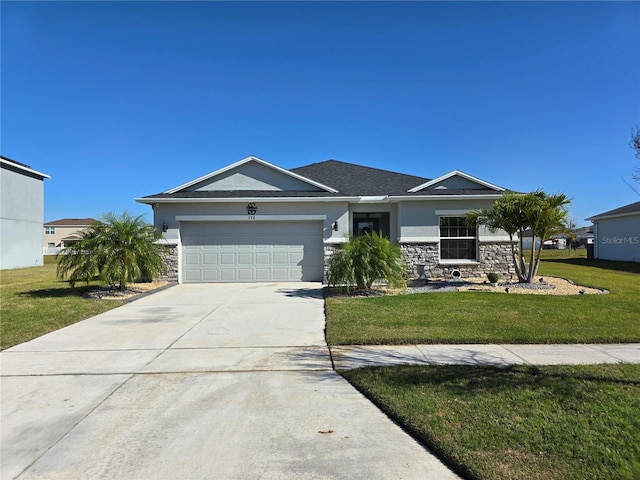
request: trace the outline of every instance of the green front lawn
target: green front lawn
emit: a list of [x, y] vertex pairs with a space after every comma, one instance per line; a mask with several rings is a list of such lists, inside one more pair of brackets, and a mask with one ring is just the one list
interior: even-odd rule
[[[640, 365], [617, 365], [579, 366], [410, 366], [365, 368], [340, 372], [343, 376], [466, 479], [640, 479]], [[594, 261], [554, 253], [542, 263], [540, 274], [571, 278], [578, 284], [608, 289], [612, 293], [601, 295], [554, 296], [519, 295], [473, 292], [431, 293], [384, 297], [327, 299], [327, 337], [330, 344], [491, 343], [640, 342], [640, 263]]]
[[349, 381], [460, 474], [469, 479], [559, 479], [640, 479], [640, 365], [617, 365], [583, 366], [515, 366], [509, 367], [429, 366], [376, 367], [341, 372]]
[[114, 308], [123, 304], [123, 302], [84, 299], [81, 295], [88, 289], [101, 283], [92, 281], [89, 286], [82, 284], [73, 289], [64, 281], [56, 279], [56, 264], [54, 256], [45, 256], [45, 266], [10, 270], [3, 270], [0, 274], [0, 305], [1, 309], [0, 326], [0, 348], [3, 349], [35, 338], [49, 332]]
[[513, 295], [477, 292], [449, 292], [361, 298], [330, 297], [326, 299], [327, 341], [333, 345], [359, 344], [468, 343], [607, 343], [640, 341], [640, 264], [631, 262], [613, 262], [590, 260], [582, 258], [559, 258], [542, 261], [539, 274], [568, 278], [580, 285], [609, 289], [609, 294], [564, 296], [544, 295]]

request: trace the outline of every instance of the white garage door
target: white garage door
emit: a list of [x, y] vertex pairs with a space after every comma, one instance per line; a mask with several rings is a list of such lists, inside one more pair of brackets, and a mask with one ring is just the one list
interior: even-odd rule
[[323, 281], [323, 241], [322, 222], [317, 221], [273, 222], [261, 222], [185, 222], [181, 223], [182, 251], [182, 281], [186, 283], [213, 282], [257, 282], [280, 281]]

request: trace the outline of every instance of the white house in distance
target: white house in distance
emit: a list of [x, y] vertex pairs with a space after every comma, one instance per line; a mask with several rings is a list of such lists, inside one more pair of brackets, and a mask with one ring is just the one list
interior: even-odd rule
[[44, 217], [44, 179], [50, 178], [50, 176], [35, 170], [29, 166], [0, 155], [0, 269], [9, 269], [43, 265], [42, 240], [42, 232]]
[[459, 171], [454, 171], [432, 179], [330, 160], [288, 170], [253, 156], [244, 159], [166, 191], [136, 199], [140, 203], [151, 205], [154, 212], [154, 223], [173, 250], [171, 262], [179, 282], [325, 281], [329, 260], [339, 244], [346, 242], [348, 236], [376, 231], [400, 245], [406, 258], [410, 275], [417, 276], [423, 272], [429, 277], [479, 276], [493, 271], [507, 275], [512, 273], [508, 237], [504, 232], [466, 226], [463, 215], [468, 211], [491, 206], [502, 194], [503, 188]]
[[586, 219], [593, 222], [594, 244], [594, 258], [599, 259], [640, 262], [640, 201], [593, 216]]
[[44, 223], [43, 242], [43, 253], [46, 255], [54, 255], [60, 253], [61, 250], [80, 239], [78, 233], [90, 227], [96, 220], [92, 218], [85, 218], [81, 219], [73, 218], [67, 218]]

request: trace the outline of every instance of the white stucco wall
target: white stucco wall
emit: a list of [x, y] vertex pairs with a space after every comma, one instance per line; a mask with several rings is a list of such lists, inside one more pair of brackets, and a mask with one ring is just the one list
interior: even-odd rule
[[[234, 220], [245, 221], [260, 221], [260, 217], [279, 215], [324, 215], [324, 239], [326, 243], [342, 242], [350, 232], [353, 212], [389, 212], [390, 222], [390, 239], [395, 242], [423, 242], [428, 241], [437, 242], [439, 238], [439, 217], [462, 215], [468, 211], [484, 207], [489, 207], [493, 200], [460, 200], [416, 201], [397, 203], [369, 203], [319, 202], [307, 201], [295, 203], [289, 203], [257, 198], [253, 201], [257, 205], [256, 220], [250, 219], [246, 212], [247, 201], [238, 201], [203, 203], [191, 202], [167, 204], [161, 203], [153, 205], [155, 226], [161, 230], [163, 223], [167, 224], [169, 230], [163, 234], [168, 241], [179, 243], [179, 222], [175, 217], [182, 216], [234, 216]], [[479, 241], [508, 241], [508, 237], [503, 231], [491, 232], [486, 227], [479, 227]], [[339, 231], [334, 231], [332, 227], [337, 220]]]
[[3, 167], [0, 172], [0, 269], [21, 268], [35, 266], [43, 265], [42, 237], [44, 217], [44, 184], [43, 179], [26, 175]]
[[623, 261], [631, 261], [640, 262], [640, 214], [636, 214], [612, 218], [596, 220], [594, 223], [594, 231], [595, 257], [601, 259]]
[[[247, 213], [247, 201], [237, 202], [195, 203], [167, 204], [160, 203], [153, 206], [154, 214], [154, 224], [160, 231], [165, 221], [169, 230], [163, 234], [167, 240], [179, 243], [179, 222], [175, 217], [182, 216], [203, 216], [206, 222], [206, 217], [223, 216], [233, 216], [235, 221], [259, 221], [266, 216], [301, 216], [316, 215], [327, 216], [323, 222], [324, 242], [342, 242], [349, 233], [349, 219], [348, 204], [344, 202], [307, 202], [295, 203], [269, 202], [265, 200], [255, 199], [257, 210], [254, 220]], [[338, 231], [333, 231], [333, 223], [338, 221]]]

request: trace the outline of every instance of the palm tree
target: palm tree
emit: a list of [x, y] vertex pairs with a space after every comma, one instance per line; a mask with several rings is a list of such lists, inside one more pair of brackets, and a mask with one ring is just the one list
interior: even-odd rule
[[81, 239], [63, 250], [57, 269], [58, 276], [63, 279], [67, 276], [73, 288], [78, 281], [88, 281], [95, 276], [100, 276], [113, 288], [124, 290], [127, 282], [132, 282], [158, 278], [165, 270], [163, 257], [166, 253], [165, 247], [155, 242], [161, 238], [161, 234], [153, 226], [142, 221], [142, 215], [135, 217], [126, 212], [120, 215], [108, 213], [86, 230], [80, 233]]
[[[512, 259], [519, 281], [523, 282], [526, 277], [526, 267], [523, 256], [518, 253], [523, 251], [523, 234], [527, 229], [529, 225], [525, 212], [529, 202], [523, 195], [512, 192], [505, 192], [490, 208], [486, 208], [470, 212], [466, 216], [467, 222], [472, 225], [485, 225], [491, 231], [504, 230], [509, 236]], [[516, 238], [518, 238], [518, 244], [516, 244]]]
[[[568, 213], [567, 206], [571, 201], [563, 194], [548, 195], [539, 190], [526, 194], [518, 194], [511, 192], [506, 192], [489, 208], [473, 211], [466, 215], [467, 221], [474, 225], [479, 224], [486, 225], [491, 231], [502, 230], [509, 234], [513, 264], [520, 283], [532, 283], [537, 273], [540, 261], [540, 256], [543, 242], [549, 239], [557, 233], [563, 233], [567, 231]], [[525, 260], [523, 244], [524, 232], [531, 230], [532, 242], [528, 264]], [[535, 247], [535, 237], [540, 238], [539, 247]], [[517, 235], [519, 244], [514, 241]]]
[[548, 195], [541, 191], [538, 191], [528, 195], [533, 195], [526, 213], [527, 218], [529, 219], [533, 240], [538, 237], [540, 241], [536, 252], [535, 241], [532, 242], [527, 282], [531, 283], [535, 277], [540, 263], [541, 252], [543, 243], [554, 235], [567, 232], [569, 217], [567, 206], [571, 201], [565, 194], [558, 194]]
[[368, 234], [350, 237], [348, 242], [341, 245], [331, 259], [328, 274], [328, 284], [334, 286], [344, 286], [348, 292], [354, 287], [359, 290], [369, 290], [375, 280], [384, 279], [391, 287], [400, 287], [406, 284], [403, 277], [404, 269], [401, 249], [378, 233], [372, 232]]

